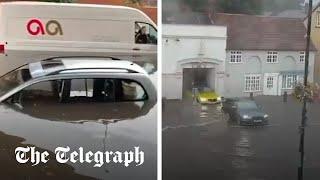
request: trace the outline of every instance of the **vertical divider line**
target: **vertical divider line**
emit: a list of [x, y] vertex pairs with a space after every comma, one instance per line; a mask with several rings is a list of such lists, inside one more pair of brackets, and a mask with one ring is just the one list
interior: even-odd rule
[[158, 108], [157, 115], [157, 166], [158, 164], [157, 169], [158, 169], [157, 174], [158, 180], [162, 180], [162, 0], [158, 0], [157, 3], [157, 13], [158, 17], [157, 22], [158, 35], [157, 58], [158, 71], [157, 82], [157, 89], [158, 96], [157, 110]]

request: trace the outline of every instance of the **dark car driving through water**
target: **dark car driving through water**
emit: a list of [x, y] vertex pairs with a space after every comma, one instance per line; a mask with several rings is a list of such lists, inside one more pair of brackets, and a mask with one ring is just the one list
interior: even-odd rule
[[237, 122], [240, 125], [264, 125], [268, 124], [268, 118], [269, 116], [265, 113], [263, 112], [262, 108], [258, 105], [257, 105], [255, 101], [250, 99], [244, 98], [228, 98], [223, 101], [223, 105], [222, 109], [223, 111], [226, 115], [229, 120]]

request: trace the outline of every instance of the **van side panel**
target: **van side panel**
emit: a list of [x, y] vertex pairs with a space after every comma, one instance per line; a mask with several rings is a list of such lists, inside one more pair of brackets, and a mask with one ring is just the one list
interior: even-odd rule
[[110, 56], [120, 58], [124, 57], [128, 60], [136, 62], [141, 61], [146, 61], [156, 65], [157, 54], [156, 45], [151, 45], [135, 44], [135, 22], [145, 22], [154, 25], [154, 23], [140, 11], [131, 8], [112, 6], [73, 4], [45, 3], [36, 2], [10, 2], [6, 3], [0, 3], [1, 14], [0, 21], [0, 44], [2, 40], [6, 42], [6, 55], [0, 55], [0, 76], [20, 66], [28, 63], [53, 57], [66, 56]]
[[4, 43], [2, 42], [3, 40], [3, 28], [4, 30], [3, 26], [4, 28], [3, 18], [2, 7], [0, 4], [0, 43]]
[[[10, 40], [17, 41], [27, 41], [25, 40], [34, 41], [71, 41], [75, 42], [79, 41], [84, 43], [97, 42], [131, 43], [135, 42], [134, 41], [134, 31], [132, 27], [133, 25], [130, 21], [120, 20], [103, 20], [71, 19], [65, 18], [57, 20], [55, 17], [49, 18], [41, 18], [35, 17], [33, 18], [22, 17], [18, 18], [9, 18], [8, 20], [6, 37]], [[41, 26], [42, 30], [37, 31]]]

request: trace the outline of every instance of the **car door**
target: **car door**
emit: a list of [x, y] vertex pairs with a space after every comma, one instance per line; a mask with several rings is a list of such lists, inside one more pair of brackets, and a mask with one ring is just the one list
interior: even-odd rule
[[225, 113], [229, 113], [230, 114], [232, 110], [232, 107], [233, 103], [232, 99], [226, 99], [223, 103], [222, 101], [223, 106], [223, 110]]
[[[0, 103], [6, 100], [10, 97], [28, 87], [41, 82], [46, 81], [59, 81], [63, 83], [59, 85], [54, 88], [58, 90], [56, 94], [60, 94], [60, 96], [69, 96], [70, 83], [69, 80], [74, 79], [117, 79], [128, 80], [134, 82], [140, 86], [144, 90], [147, 95], [147, 100], [155, 104], [157, 100], [157, 93], [155, 88], [153, 84], [148, 76], [144, 74], [132, 73], [131, 74], [127, 73], [106, 73], [98, 74], [79, 73], [75, 74], [63, 74], [38, 77], [34, 79], [31, 79], [9, 89], [5, 92], [1, 94], [0, 99]], [[104, 88], [103, 93], [106, 93], [107, 90], [105, 88], [108, 88], [110, 84], [102, 84], [100, 88]], [[83, 89], [88, 84], [82, 83]], [[132, 99], [129, 101], [136, 101], [138, 100]]]
[[230, 100], [229, 99], [225, 99], [222, 103], [222, 109], [224, 113], [227, 113], [228, 111], [229, 102]]
[[236, 120], [238, 108], [237, 110], [237, 103], [235, 101], [231, 101], [230, 104], [229, 109], [229, 113], [230, 117], [232, 120]]

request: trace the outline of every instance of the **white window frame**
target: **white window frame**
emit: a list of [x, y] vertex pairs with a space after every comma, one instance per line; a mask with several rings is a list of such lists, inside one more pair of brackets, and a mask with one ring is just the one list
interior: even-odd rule
[[267, 82], [266, 86], [269, 90], [270, 89], [274, 87], [274, 76], [268, 76], [267, 79], [266, 84]]
[[267, 54], [267, 63], [278, 63], [278, 52], [276, 51], [268, 51]]
[[319, 28], [320, 26], [320, 11], [317, 11], [316, 14], [316, 27]]
[[289, 90], [294, 89], [299, 80], [299, 76], [296, 74], [283, 74], [282, 77], [282, 89], [287, 89]]
[[303, 51], [302, 50], [299, 54], [299, 61], [300, 63], [304, 63], [305, 61], [305, 52]]
[[242, 59], [242, 51], [231, 51], [230, 54], [230, 61], [228, 62], [233, 63], [242, 63], [243, 62]]
[[261, 84], [262, 80], [262, 75], [260, 74], [247, 74], [244, 79], [245, 83], [244, 92], [258, 92], [262, 91], [262, 82]]

